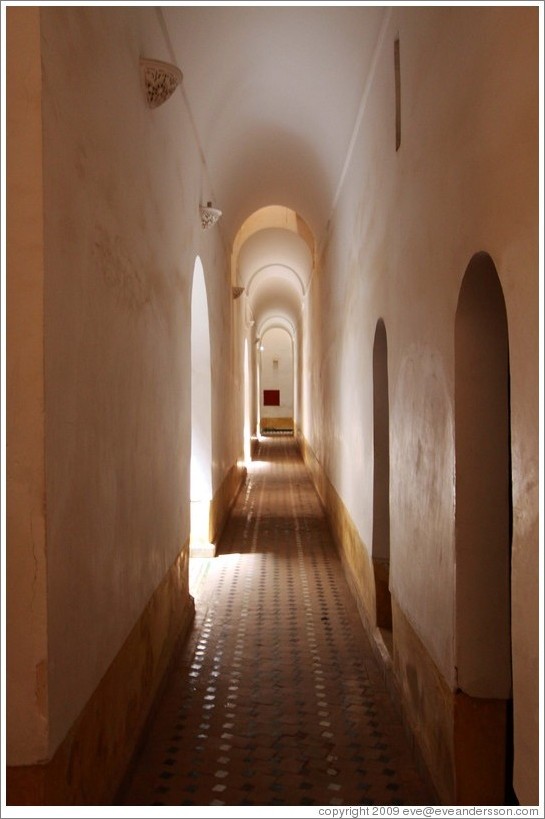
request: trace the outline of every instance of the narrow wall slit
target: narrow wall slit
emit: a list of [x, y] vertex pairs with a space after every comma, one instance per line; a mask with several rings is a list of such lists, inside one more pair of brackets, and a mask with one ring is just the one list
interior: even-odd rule
[[399, 150], [401, 142], [401, 88], [400, 65], [400, 42], [398, 37], [394, 42], [394, 65], [395, 87], [395, 125], [396, 147], [396, 151]]

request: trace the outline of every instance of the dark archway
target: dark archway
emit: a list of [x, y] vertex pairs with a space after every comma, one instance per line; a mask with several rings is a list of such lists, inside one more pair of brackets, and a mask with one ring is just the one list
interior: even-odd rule
[[458, 801], [462, 804], [512, 804], [512, 767], [510, 577], [512, 515], [511, 480], [509, 344], [506, 309], [502, 288], [492, 259], [487, 253], [478, 253], [471, 260], [462, 282], [456, 315], [455, 334], [456, 516], [456, 663], [459, 689], [456, 701], [455, 738]]
[[[376, 601], [376, 618], [378, 627], [388, 632], [392, 631], [392, 613], [389, 586], [390, 546], [390, 513], [389, 490], [390, 465], [389, 446], [389, 407], [387, 337], [383, 320], [379, 319], [376, 328], [373, 349], [373, 521], [372, 556], [375, 579]], [[389, 648], [392, 641], [384, 634]]]

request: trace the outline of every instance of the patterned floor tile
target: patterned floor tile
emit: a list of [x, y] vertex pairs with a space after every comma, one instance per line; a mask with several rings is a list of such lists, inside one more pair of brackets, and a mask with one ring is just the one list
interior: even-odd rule
[[194, 629], [176, 664], [119, 804], [129, 805], [409, 805], [434, 804], [434, 797], [418, 773], [359, 618], [318, 499], [293, 439], [285, 436], [260, 441], [257, 459], [239, 496], [215, 558], [199, 564], [195, 594], [197, 611]]

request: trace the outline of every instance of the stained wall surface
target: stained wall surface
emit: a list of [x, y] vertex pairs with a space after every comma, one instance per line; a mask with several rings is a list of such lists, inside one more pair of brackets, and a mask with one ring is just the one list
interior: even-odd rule
[[[325, 238], [305, 308], [307, 373], [304, 433], [318, 460], [346, 506], [368, 551], [372, 544], [373, 454], [372, 348], [377, 319], [383, 318], [388, 338], [390, 428], [391, 592], [451, 690], [457, 687], [454, 651], [455, 577], [454, 341], [455, 313], [462, 277], [474, 253], [487, 251], [496, 265], [507, 307], [512, 398], [511, 419], [514, 523], [512, 570], [512, 640], [515, 710], [515, 785], [520, 801], [537, 802], [538, 666], [537, 601], [538, 558], [538, 426], [537, 89], [538, 65], [537, 9], [525, 8], [422, 8], [418, 10], [396, 8], [389, 13], [375, 57], [375, 71], [367, 86], [362, 119], [345, 180]], [[401, 91], [401, 146], [395, 150], [394, 40], [400, 38]]]
[[[231, 321], [226, 258], [219, 230], [202, 231], [198, 207], [206, 184], [187, 108], [180, 90], [159, 109], [149, 110], [141, 85], [139, 57], [173, 61], [155, 9], [41, 8], [41, 51], [33, 51], [43, 70], [44, 281], [45, 443], [48, 608], [46, 673], [49, 701], [49, 744], [40, 754], [25, 741], [25, 717], [20, 720], [10, 763], [31, 763], [52, 754], [100, 681], [152, 595], [189, 538], [190, 378], [190, 323], [191, 281], [197, 253], [214, 284], [210, 300], [213, 401], [231, 394], [231, 359], [224, 354]], [[218, 487], [236, 458], [235, 437], [216, 435], [214, 439], [213, 484]], [[212, 411], [229, 424], [230, 400]]]
[[10, 8], [6, 18], [12, 46], [7, 54], [7, 153], [9, 160], [6, 194], [10, 205], [7, 215], [7, 261], [9, 269], [6, 291], [10, 307], [7, 325], [7, 349], [9, 356], [7, 372], [7, 432], [10, 442], [6, 452], [7, 504], [6, 520], [8, 536], [6, 563], [10, 578], [7, 594], [7, 663], [6, 686], [10, 706], [7, 721], [7, 752], [14, 765], [41, 758], [47, 753], [47, 605], [44, 435], [43, 318], [44, 271], [43, 266], [43, 208], [40, 25], [38, 9]]

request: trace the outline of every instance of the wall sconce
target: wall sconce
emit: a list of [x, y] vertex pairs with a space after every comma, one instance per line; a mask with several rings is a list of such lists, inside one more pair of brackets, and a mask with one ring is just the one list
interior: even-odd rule
[[207, 229], [213, 226], [218, 221], [222, 214], [222, 211], [216, 208], [212, 207], [212, 202], [208, 202], [206, 207], [201, 206], [199, 207], [202, 229]]
[[245, 288], [241, 286], [234, 286], [232, 287], [232, 291], [233, 299], [235, 300], [240, 297], [240, 295], [244, 292]]
[[175, 65], [160, 61], [140, 57], [141, 77], [145, 96], [149, 107], [153, 109], [163, 104], [173, 93], [182, 81], [183, 77], [181, 70]]

